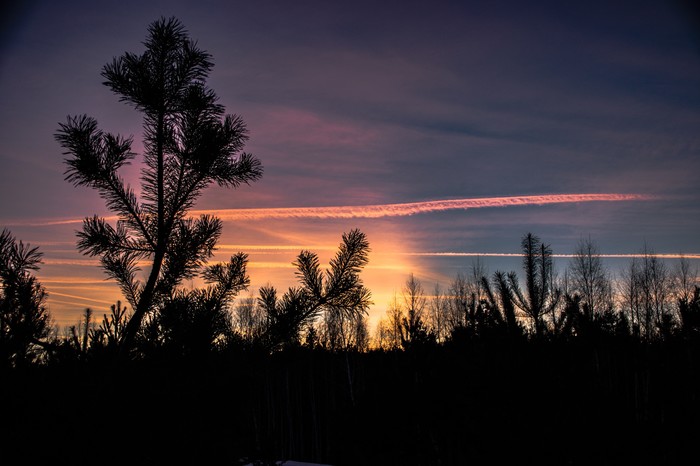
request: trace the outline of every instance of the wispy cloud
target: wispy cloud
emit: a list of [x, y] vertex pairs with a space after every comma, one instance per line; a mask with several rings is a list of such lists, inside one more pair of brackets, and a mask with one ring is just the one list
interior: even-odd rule
[[478, 198], [428, 201], [422, 202], [353, 206], [306, 207], [241, 209], [199, 210], [192, 211], [190, 215], [213, 214], [224, 220], [252, 220], [298, 218], [334, 219], [353, 218], [374, 218], [408, 216], [417, 214], [455, 210], [464, 210], [484, 208], [588, 202], [610, 202], [651, 200], [652, 196], [641, 194], [627, 194], [608, 193], [604, 194], [559, 194]]
[[[522, 253], [501, 253], [479, 252], [408, 252], [401, 254], [411, 256], [446, 257], [522, 257]], [[677, 254], [675, 253], [653, 253], [652, 255], [658, 258], [665, 259], [679, 259], [683, 258], [691, 260], [700, 260], [700, 253]], [[633, 253], [629, 254], [599, 254], [599, 257], [613, 259], [625, 259], [642, 258], [646, 256], [641, 253]], [[553, 257], [560, 258], [574, 258], [575, 254], [553, 254]]]
[[55, 291], [51, 291], [50, 294], [55, 296], [59, 296], [72, 299], [97, 303], [110, 305], [115, 303], [112, 301], [98, 299], [88, 298], [81, 296], [70, 294], [60, 293]]
[[319, 250], [334, 250], [336, 249], [334, 245], [303, 245], [299, 244], [292, 245], [270, 244], [271, 245], [251, 244], [218, 244], [215, 249], [222, 251], [256, 251], [256, 253], [274, 252], [299, 251], [306, 249]]

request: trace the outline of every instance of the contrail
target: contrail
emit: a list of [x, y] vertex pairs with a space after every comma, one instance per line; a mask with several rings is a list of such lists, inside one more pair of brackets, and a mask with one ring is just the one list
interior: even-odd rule
[[606, 201], [610, 202], [648, 200], [653, 199], [652, 196], [640, 194], [616, 194], [560, 194], [477, 198], [374, 205], [352, 206], [308, 207], [275, 208], [202, 210], [194, 210], [190, 212], [192, 216], [207, 214], [215, 215], [223, 220], [252, 220], [305, 218], [328, 219], [363, 218], [374, 218], [408, 216], [417, 214], [453, 210], [464, 210], [495, 207], [501, 207]]
[[[205, 214], [214, 215], [225, 221], [242, 220], [290, 219], [300, 219], [305, 218], [324, 219], [374, 218], [410, 216], [418, 214], [454, 210], [465, 210], [486, 208], [592, 202], [606, 202], [639, 201], [655, 199], [657, 197], [643, 194], [598, 193], [600, 194], [557, 194], [474, 198], [374, 205], [344, 206], [312, 207], [268, 208], [190, 210], [189, 217], [195, 217]], [[57, 219], [44, 221], [11, 223], [9, 225], [34, 226], [46, 226], [82, 223], [83, 219]], [[109, 221], [116, 221], [117, 217], [103, 217]]]
[[[403, 252], [405, 253], [397, 253], [401, 255], [414, 256], [439, 257], [522, 257], [523, 253], [505, 253], [473, 252]], [[684, 258], [690, 260], [696, 260], [700, 259], [700, 253], [690, 253], [686, 254], [676, 253], [652, 253], [648, 255], [663, 259], [680, 259]], [[608, 254], [602, 253], [597, 255], [602, 258], [619, 259], [624, 259], [643, 258], [648, 256], [642, 253], [618, 253]], [[576, 254], [552, 254], [552, 257], [559, 258], [575, 258]]]
[[110, 305], [115, 303], [111, 301], [90, 298], [86, 298], [81, 296], [71, 294], [67, 294], [51, 291], [48, 293], [52, 296], [58, 296], [81, 300]]

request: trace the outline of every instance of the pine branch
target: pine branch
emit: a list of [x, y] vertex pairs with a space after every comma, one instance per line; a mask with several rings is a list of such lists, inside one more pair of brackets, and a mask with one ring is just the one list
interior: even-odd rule
[[183, 279], [192, 278], [196, 273], [213, 254], [213, 250], [220, 235], [222, 227], [221, 221], [215, 217], [204, 215], [197, 219], [179, 220], [168, 240], [169, 246], [163, 264], [161, 277], [158, 282], [157, 289], [158, 294], [166, 295], [171, 293], [172, 289], [180, 284]]
[[324, 300], [324, 292], [323, 275], [320, 269], [320, 264], [317, 254], [305, 250], [300, 253], [297, 259], [293, 264], [298, 269], [295, 273], [309, 293], [316, 301], [321, 302]]
[[78, 249], [85, 254], [92, 256], [107, 254], [116, 254], [123, 252], [135, 254], [139, 257], [143, 257], [152, 253], [151, 249], [128, 237], [128, 233], [123, 226], [123, 222], [117, 222], [117, 229], [115, 229], [102, 218], [95, 216], [83, 220], [83, 231], [77, 233], [79, 238], [78, 245]]
[[515, 304], [527, 314], [534, 317], [533, 313], [535, 310], [531, 308], [528, 302], [525, 298], [520, 287], [517, 275], [515, 272], [509, 272], [507, 275], [508, 289], [512, 292], [514, 299]]

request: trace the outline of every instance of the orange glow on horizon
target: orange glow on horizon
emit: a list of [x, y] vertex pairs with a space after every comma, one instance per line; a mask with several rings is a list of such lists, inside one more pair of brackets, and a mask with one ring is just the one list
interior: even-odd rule
[[[216, 215], [226, 222], [243, 220], [236, 229], [226, 227], [210, 263], [228, 260], [230, 254], [240, 251], [249, 255], [248, 272], [251, 282], [248, 292], [243, 292], [241, 296], [255, 295], [261, 286], [274, 285], [280, 294], [299, 283], [293, 263], [301, 250], [309, 250], [317, 253], [324, 269], [337, 250], [342, 231], [334, 224], [308, 222], [314, 219], [377, 219], [443, 211], [588, 202], [645, 201], [655, 197], [641, 194], [551, 194], [547, 195], [477, 198], [360, 206], [203, 210], [191, 210], [191, 216], [206, 214]], [[124, 301], [116, 283], [105, 276], [98, 258], [82, 257], [78, 251], [65, 246], [73, 244], [56, 237], [42, 244], [46, 256], [38, 277], [47, 287], [52, 315], [59, 325], [75, 325], [86, 305], [93, 305], [95, 310], [106, 309], [118, 299]], [[405, 232], [386, 223], [379, 224], [358, 222], [368, 237], [371, 249], [369, 262], [362, 273], [363, 282], [371, 290], [373, 304], [370, 310], [370, 328], [374, 327], [395, 295], [400, 292], [410, 272], [422, 277], [426, 291], [435, 283], [447, 280], [446, 275], [426, 271], [420, 263], [420, 256], [517, 257], [519, 253], [425, 252], [413, 252], [419, 245], [406, 243]], [[82, 219], [58, 219], [46, 221], [27, 221], [24, 226], [44, 227], [82, 223]], [[188, 287], [203, 285], [196, 280], [182, 285]], [[681, 255], [656, 254], [663, 258], [677, 258]], [[139, 264], [146, 272], [150, 262], [144, 261]], [[637, 255], [611, 255], [602, 256], [630, 258]], [[686, 254], [687, 259], [700, 258], [700, 254]], [[105, 217], [109, 221], [116, 221], [117, 217]], [[571, 257], [565, 254], [554, 257]]]

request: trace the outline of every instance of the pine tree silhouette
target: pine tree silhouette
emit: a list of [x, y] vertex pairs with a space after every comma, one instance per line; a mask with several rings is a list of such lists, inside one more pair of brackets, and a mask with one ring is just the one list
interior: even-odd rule
[[[99, 257], [107, 274], [118, 282], [124, 295], [134, 311], [123, 332], [121, 344], [126, 348], [131, 347], [146, 314], [169, 299], [183, 279], [194, 278], [211, 255], [222, 229], [222, 222], [209, 214], [190, 219], [187, 214], [206, 187], [213, 183], [228, 188], [258, 180], [263, 172], [258, 159], [242, 151], [247, 135], [246, 125], [239, 116], [225, 114], [213, 90], [206, 87], [206, 79], [213, 66], [210, 55], [198, 47], [178, 20], [161, 18], [150, 25], [143, 55], [126, 53], [104, 66], [102, 73], [106, 85], [124, 101], [143, 114], [144, 148], [141, 184], [142, 199], [138, 199], [135, 191], [117, 172], [133, 160], [132, 139], [100, 131], [95, 119], [85, 115], [68, 117], [67, 122], [61, 124], [55, 138], [66, 151], [66, 179], [75, 185], [94, 188], [118, 217], [116, 228], [98, 216], [85, 218], [77, 247], [85, 254]], [[246, 256], [239, 254], [226, 266], [244, 275]], [[142, 259], [151, 263], [145, 282], [137, 278]]]

